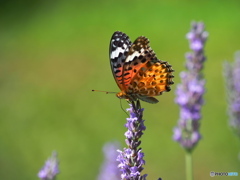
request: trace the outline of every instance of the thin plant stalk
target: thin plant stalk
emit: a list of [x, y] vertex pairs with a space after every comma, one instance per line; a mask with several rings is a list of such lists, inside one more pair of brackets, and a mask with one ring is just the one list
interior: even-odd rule
[[186, 180], [193, 180], [193, 173], [192, 158], [192, 153], [187, 151], [185, 155], [186, 160], [185, 158], [186, 168]]

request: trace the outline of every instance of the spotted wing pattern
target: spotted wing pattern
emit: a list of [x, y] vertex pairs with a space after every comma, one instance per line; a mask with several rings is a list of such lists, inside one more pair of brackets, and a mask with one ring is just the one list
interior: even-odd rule
[[129, 52], [129, 48], [131, 47], [132, 43], [127, 35], [118, 31], [114, 33], [111, 39], [110, 46], [110, 63], [112, 71], [114, 77], [116, 82], [121, 90], [125, 89], [124, 84], [122, 81], [123, 70], [123, 66], [127, 57]]
[[149, 45], [149, 41], [146, 37], [140, 36], [132, 44], [127, 35], [118, 31], [113, 34], [110, 44], [110, 59], [112, 71], [115, 79], [121, 91], [121, 92], [116, 95], [120, 98], [124, 98], [133, 101], [139, 99], [151, 103], [156, 103], [159, 101], [152, 96], [159, 96], [165, 91], [170, 91], [170, 85], [173, 84], [172, 78], [174, 77], [172, 74], [173, 70], [170, 65], [166, 62], [159, 60], [156, 56], [154, 52]]

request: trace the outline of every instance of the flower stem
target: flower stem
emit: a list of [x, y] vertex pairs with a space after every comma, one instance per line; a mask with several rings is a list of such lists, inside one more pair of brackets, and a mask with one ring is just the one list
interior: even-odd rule
[[192, 153], [188, 151], [186, 151], [185, 159], [186, 157], [185, 162], [186, 160], [186, 180], [193, 180], [193, 175], [192, 160]]
[[238, 157], [238, 161], [240, 161], [240, 140], [239, 142], [240, 139], [237, 139], [238, 148], [237, 146], [238, 150], [239, 148]]

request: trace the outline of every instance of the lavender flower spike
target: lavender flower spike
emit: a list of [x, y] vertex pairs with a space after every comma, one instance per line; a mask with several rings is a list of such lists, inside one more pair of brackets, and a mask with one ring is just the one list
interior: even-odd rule
[[203, 95], [205, 92], [204, 84], [205, 86], [205, 81], [201, 72], [203, 68], [203, 63], [205, 62], [206, 58], [204, 54], [204, 48], [205, 42], [208, 36], [208, 32], [204, 31], [205, 25], [201, 22], [193, 22], [191, 31], [187, 35], [187, 39], [189, 40], [191, 52], [186, 54], [186, 68], [187, 70], [180, 73], [180, 76], [182, 83], [177, 86], [175, 102], [180, 106], [180, 118], [178, 122], [178, 126], [174, 128], [174, 132], [173, 139], [181, 144], [186, 150], [191, 151], [195, 146], [201, 138], [199, 131], [200, 124], [199, 120], [201, 119], [201, 108], [203, 104]]
[[118, 166], [118, 161], [117, 163], [116, 159], [118, 155], [117, 148], [118, 150], [120, 146], [118, 142], [111, 142], [113, 143], [108, 143], [104, 145], [103, 150], [105, 157], [105, 161], [102, 166], [101, 169], [100, 173], [98, 177], [98, 180], [119, 180], [120, 175], [121, 175], [120, 171], [117, 166]]
[[143, 161], [144, 154], [139, 146], [141, 143], [140, 139], [143, 134], [143, 132], [146, 128], [144, 125], [144, 121], [142, 118], [144, 109], [140, 109], [140, 103], [138, 100], [136, 106], [135, 103], [130, 104], [130, 108], [126, 110], [131, 113], [129, 118], [127, 118], [127, 122], [124, 126], [128, 129], [125, 134], [126, 138], [125, 142], [127, 143], [128, 148], [124, 148], [124, 150], [122, 151], [118, 150], [119, 154], [117, 158], [117, 160], [119, 163], [118, 167], [119, 167], [122, 173], [121, 175], [121, 179], [126, 180], [146, 180], [146, 178], [147, 174], [141, 175], [141, 171], [143, 170], [143, 167], [142, 167], [145, 163], [144, 159]]
[[42, 169], [39, 171], [38, 176], [41, 180], [53, 180], [57, 177], [56, 176], [59, 172], [58, 166], [59, 164], [57, 157], [57, 153], [55, 152], [53, 152], [52, 155], [46, 162]]
[[240, 51], [237, 51], [235, 55], [235, 62], [231, 63], [226, 61], [224, 64], [224, 74], [226, 85], [227, 92], [228, 98], [228, 108], [229, 120], [230, 126], [239, 138], [240, 138]]

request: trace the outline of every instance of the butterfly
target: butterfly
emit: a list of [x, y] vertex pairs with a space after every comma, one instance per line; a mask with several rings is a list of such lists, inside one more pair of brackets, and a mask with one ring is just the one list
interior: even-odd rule
[[174, 70], [173, 70], [171, 65], [164, 61], [158, 59], [153, 51], [149, 45], [149, 41], [146, 37], [142, 36], [139, 37], [132, 43], [129, 38], [124, 32], [116, 31], [112, 36], [110, 43], [110, 54], [109, 52], [110, 59], [110, 63], [113, 75], [116, 82], [121, 91], [115, 95], [121, 99], [125, 99], [131, 102], [135, 101], [140, 100], [150, 103], [158, 103], [159, 101], [152, 96], [158, 96], [162, 94], [162, 92], [169, 91], [171, 90], [170, 85], [175, 84], [172, 80], [174, 76], [173, 75]]

